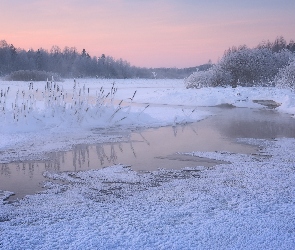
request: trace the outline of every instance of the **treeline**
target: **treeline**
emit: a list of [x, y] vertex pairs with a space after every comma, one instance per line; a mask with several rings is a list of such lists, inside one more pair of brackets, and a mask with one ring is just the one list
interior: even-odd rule
[[[281, 37], [277, 37], [274, 42], [268, 41], [270, 40], [264, 41], [262, 42], [255, 47], [255, 48], [260, 49], [268, 49], [275, 53], [284, 50], [288, 50], [292, 52], [295, 52], [295, 44], [294, 40], [291, 39], [289, 43], [288, 44], [284, 37], [280, 36]], [[226, 55], [227, 54], [232, 53], [247, 47], [246, 45], [243, 45], [238, 47], [234, 46], [233, 46], [227, 50], [226, 50], [224, 54]]]
[[99, 57], [91, 57], [84, 48], [80, 54], [75, 47], [65, 47], [62, 51], [58, 46], [54, 46], [48, 51], [41, 48], [35, 51], [36, 50], [31, 49], [27, 51], [23, 49], [17, 48], [13, 45], [6, 42], [3, 39], [0, 43], [0, 75], [4, 76], [16, 71], [24, 70], [52, 72], [56, 73], [63, 77], [90, 77], [111, 78], [147, 77], [148, 78], [152, 77], [152, 73], [148, 69], [133, 67], [128, 62], [121, 59], [117, 60], [109, 56], [103, 54]]
[[249, 48], [245, 45], [237, 47], [233, 47], [225, 51], [224, 55], [220, 61], [207, 71], [199, 72], [194, 73], [186, 79], [186, 86], [189, 88], [211, 87], [220, 86], [232, 86], [234, 87], [238, 85], [243, 86], [273, 86], [280, 82], [280, 85], [285, 85], [294, 88], [295, 76], [294, 66], [295, 56], [295, 44], [292, 39], [288, 44], [283, 37], [279, 37], [273, 42], [263, 42], [254, 48]]
[[[41, 48], [35, 51], [36, 50], [31, 49], [27, 51], [23, 49], [17, 48], [13, 45], [7, 43], [4, 39], [0, 43], [0, 76], [7, 76], [13, 72], [22, 71], [17, 75], [23, 75], [30, 71], [39, 72], [53, 72], [65, 78], [91, 77], [104, 78], [117, 78], [121, 79], [126, 78], [184, 78], [188, 76], [197, 69], [197, 67], [184, 69], [170, 68], [144, 68], [131, 66], [129, 62], [121, 59], [117, 60], [110, 56], [103, 54], [99, 57], [95, 56], [90, 56], [88, 52], [84, 49], [79, 53], [75, 47], [65, 47], [62, 51], [58, 46], [54, 46], [48, 51]], [[203, 65], [199, 68], [202, 69]]]

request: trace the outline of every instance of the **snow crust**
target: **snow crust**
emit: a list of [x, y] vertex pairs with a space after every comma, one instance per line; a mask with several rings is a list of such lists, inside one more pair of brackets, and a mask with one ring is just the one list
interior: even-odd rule
[[18, 247], [25, 249], [292, 249], [295, 244], [295, 162], [294, 157], [295, 139], [282, 138], [277, 140], [240, 139], [241, 141], [259, 146], [260, 150], [257, 154], [250, 155], [236, 154], [228, 152], [188, 152], [190, 155], [228, 161], [232, 163], [223, 164], [208, 168], [204, 167], [189, 168], [177, 171], [161, 169], [153, 172], [139, 173], [132, 171], [129, 167], [119, 165], [97, 170], [61, 173], [43, 173], [50, 180], [46, 184], [48, 190], [36, 195], [28, 196], [16, 203], [4, 205], [0, 203], [0, 249], [14, 249]]

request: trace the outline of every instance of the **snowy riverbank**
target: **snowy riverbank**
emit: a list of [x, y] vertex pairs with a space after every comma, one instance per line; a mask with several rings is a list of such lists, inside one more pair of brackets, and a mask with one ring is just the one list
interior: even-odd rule
[[[294, 158], [295, 138], [282, 138], [268, 140], [248, 139], [238, 139], [242, 142], [260, 147], [258, 154], [247, 155], [228, 152], [185, 152], [191, 156], [203, 157], [229, 162], [213, 167], [196, 167], [179, 170], [168, 170], [162, 169], [151, 172], [136, 172], [125, 166], [119, 165], [101, 169], [76, 172], [45, 172], [47, 190], [35, 195], [30, 195], [10, 205], [6, 199], [12, 193], [0, 190], [0, 249], [191, 249], [291, 249], [295, 244], [294, 222], [295, 212], [295, 163]], [[201, 120], [212, 114], [204, 111], [198, 111], [197, 106], [213, 106], [227, 104], [238, 107], [266, 108], [256, 100], [271, 100], [281, 105], [275, 110], [294, 115], [295, 94], [288, 91], [270, 88], [225, 88], [185, 89], [181, 80], [116, 80], [117, 92], [115, 102], [126, 101], [135, 94], [127, 118], [118, 123], [112, 123], [109, 118], [115, 111], [106, 112], [102, 122], [98, 123], [93, 119], [87, 118], [90, 123], [71, 124], [70, 128], [67, 122], [57, 124], [55, 120], [50, 120], [40, 102], [36, 102], [39, 118], [45, 115], [46, 119], [36, 122], [33, 116], [20, 126], [2, 122], [0, 148], [1, 154], [0, 163], [18, 159], [30, 159], [47, 152], [69, 148], [74, 144], [102, 142], [113, 140], [124, 140], [124, 135], [133, 127], [153, 127]], [[105, 89], [111, 89], [114, 81], [104, 80], [80, 80], [80, 85], [85, 87], [94, 97], [96, 91], [103, 85]], [[1, 82], [0, 89], [10, 88], [6, 103], [14, 103], [14, 95], [18, 89], [27, 88], [27, 83]], [[59, 84], [66, 90], [72, 89], [72, 79]], [[29, 131], [30, 126], [36, 124], [36, 130]], [[110, 130], [117, 132], [111, 134]]]
[[[87, 100], [75, 110], [68, 107], [75, 102], [71, 99], [74, 83], [73, 79], [57, 83], [64, 93], [69, 92], [68, 100], [64, 102], [51, 106], [48, 93], [43, 99], [45, 82], [34, 83], [34, 89], [28, 90], [28, 82], [0, 82], [0, 88], [3, 92], [8, 92], [5, 97], [1, 97], [1, 106], [7, 111], [1, 114], [0, 134], [1, 138], [0, 145], [1, 156], [0, 163], [19, 160], [42, 158], [44, 152], [48, 152], [69, 149], [73, 145], [78, 144], [120, 140], [122, 136], [109, 136], [107, 130], [111, 128], [117, 131], [128, 131], [137, 127], [156, 127], [196, 121], [201, 120], [212, 114], [207, 112], [194, 109], [199, 106], [214, 106], [228, 104], [238, 107], [263, 108], [264, 106], [258, 103], [257, 100], [271, 100], [280, 105], [276, 110], [284, 113], [295, 114], [295, 94], [287, 90], [271, 88], [220, 88], [186, 89], [182, 80], [136, 80], [130, 79], [124, 80], [77, 79], [76, 92], [80, 88], [86, 92]], [[117, 89], [114, 99], [115, 107], [106, 102], [102, 104], [108, 107], [91, 106], [91, 101], [96, 98], [98, 92], [103, 87], [106, 93], [112, 89], [114, 81]], [[22, 106], [26, 98], [30, 100], [33, 111], [29, 114], [24, 113]], [[16, 112], [14, 106], [16, 102], [21, 108], [17, 123], [14, 118]], [[125, 106], [118, 108], [118, 104], [122, 99]], [[75, 99], [80, 100], [80, 95], [76, 94]], [[44, 100], [47, 100], [46, 106]]]
[[295, 243], [294, 225], [295, 207], [295, 184], [294, 139], [284, 139], [268, 141], [251, 139], [245, 141], [261, 146], [259, 154], [250, 156], [223, 152], [208, 153], [204, 152], [195, 152], [190, 154], [231, 161], [230, 164], [219, 165], [210, 169], [202, 167], [174, 171], [161, 170], [150, 173], [139, 174], [126, 167], [118, 166], [103, 169], [74, 173], [44, 174], [49, 178], [65, 181], [65, 184], [46, 183], [50, 190], [37, 195], [29, 196], [15, 204], [0, 206], [0, 249], [24, 248], [29, 249], [178, 249], [292, 249]]

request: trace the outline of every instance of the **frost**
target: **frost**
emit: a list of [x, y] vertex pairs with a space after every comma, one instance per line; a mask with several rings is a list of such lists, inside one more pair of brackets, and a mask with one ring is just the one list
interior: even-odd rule
[[274, 52], [269, 48], [258, 48], [250, 49], [244, 46], [237, 48], [229, 49], [218, 63], [214, 65], [207, 71], [199, 71], [194, 73], [185, 80], [186, 88], [193, 88], [212, 87], [221, 86], [230, 86], [234, 87], [239, 86], [269, 86], [280, 85], [294, 89], [294, 66], [288, 65], [292, 60], [294, 61], [295, 54], [288, 50], [283, 49], [278, 52]]

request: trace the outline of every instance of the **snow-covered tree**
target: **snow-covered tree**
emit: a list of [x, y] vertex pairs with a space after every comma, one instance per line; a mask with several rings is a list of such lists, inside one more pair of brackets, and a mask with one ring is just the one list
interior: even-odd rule
[[[238, 85], [247, 86], [268, 85], [272, 84], [275, 77], [281, 69], [287, 66], [291, 59], [295, 57], [295, 53], [288, 49], [285, 41], [281, 38], [276, 40], [273, 47], [277, 49], [268, 48], [267, 46], [261, 46], [251, 49], [246, 47], [245, 45], [237, 47], [233, 47], [226, 51], [220, 61], [209, 70], [205, 72], [196, 72], [186, 79], [185, 83], [188, 88], [197, 87], [195, 88], [210, 86], [223, 86], [230, 85], [234, 87]], [[290, 41], [291, 47], [293, 46]]]
[[274, 80], [274, 82], [277, 87], [284, 88], [289, 88], [295, 91], [295, 61], [294, 59], [290, 61], [289, 65], [281, 69], [280, 70], [278, 74], [276, 76]]

